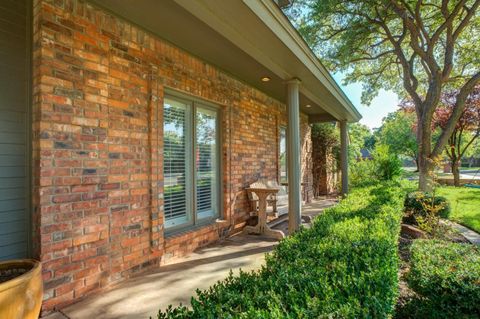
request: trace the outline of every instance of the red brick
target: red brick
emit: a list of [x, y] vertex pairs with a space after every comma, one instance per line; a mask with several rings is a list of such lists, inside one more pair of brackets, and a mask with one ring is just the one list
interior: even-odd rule
[[82, 261], [90, 257], [96, 256], [97, 252], [97, 249], [95, 248], [88, 248], [90, 249], [85, 249], [85, 250], [73, 253], [71, 257], [72, 261], [73, 262], [78, 261]]
[[56, 277], [61, 277], [62, 275], [71, 273], [76, 271], [82, 268], [82, 266], [83, 266], [81, 262], [76, 262], [78, 263], [69, 263], [58, 268], [54, 272]]
[[109, 151], [111, 152], [126, 153], [131, 151], [129, 150], [131, 150], [129, 146], [119, 145], [109, 145]]
[[60, 203], [75, 202], [80, 201], [82, 198], [80, 194], [73, 194], [69, 195], [63, 195], [53, 196], [52, 201], [55, 203]]
[[[55, 160], [55, 166], [58, 167], [77, 167], [81, 165], [81, 161], [77, 160]], [[53, 176], [62, 176], [61, 174], [57, 174], [55, 171], [53, 174]], [[70, 169], [66, 170], [65, 171], [65, 172], [70, 173]]]
[[87, 277], [87, 276], [92, 275], [99, 272], [100, 271], [98, 265], [89, 265], [89, 267], [75, 273], [73, 277], [74, 279], [75, 280]]
[[77, 185], [72, 187], [72, 193], [89, 192], [93, 192], [96, 190], [96, 186], [94, 185]]
[[[79, 0], [41, 2], [35, 14], [34, 72], [33, 141], [34, 183], [33, 206], [38, 207], [33, 218], [41, 224], [36, 225], [34, 249], [44, 262], [45, 280], [54, 284], [44, 305], [45, 309], [71, 302], [76, 298], [92, 293], [103, 285], [129, 276], [131, 269], [144, 269], [143, 263], [166, 254], [163, 262], [184, 256], [195, 249], [218, 239], [218, 225], [208, 226], [182, 236], [165, 239], [163, 235], [162, 200], [155, 197], [163, 192], [162, 105], [165, 86], [223, 106], [222, 129], [225, 133], [221, 146], [224, 157], [222, 182], [226, 185], [223, 202], [225, 219], [237, 229], [241, 229], [249, 217], [249, 203], [243, 188], [257, 178], [277, 179], [278, 175], [278, 130], [286, 121], [285, 105], [179, 49], [151, 35], [145, 43], [137, 43], [137, 28], [94, 7], [87, 6]], [[311, 184], [311, 148], [307, 119], [302, 115], [302, 161], [304, 172], [303, 180]], [[156, 97], [155, 103], [150, 103], [150, 94]], [[116, 25], [107, 31], [105, 25]], [[229, 201], [236, 197], [234, 205]]]
[[[80, 117], [74, 117], [72, 120], [72, 124], [82, 126], [92, 126], [97, 127], [99, 124], [99, 120], [97, 119], [92, 119]], [[87, 96], [86, 99], [89, 100], [96, 101], [94, 102], [102, 103], [102, 98], [96, 97]]]
[[120, 188], [120, 183], [110, 183], [108, 184], [104, 184], [100, 185], [100, 189], [103, 190], [115, 190]]
[[80, 298], [98, 289], [100, 286], [99, 282], [97, 282], [88, 286], [83, 287], [75, 290], [75, 298]]
[[67, 304], [73, 302], [74, 295], [74, 291], [72, 290], [71, 290], [57, 297], [54, 297], [43, 301], [42, 308], [45, 309], [51, 310], [55, 306], [59, 307]]
[[99, 240], [99, 234], [97, 233], [92, 233], [84, 235], [73, 239], [73, 245], [76, 246], [92, 242]]
[[70, 293], [75, 290], [78, 289], [85, 287], [84, 280], [78, 280], [73, 282], [65, 284], [55, 289], [55, 295], [58, 296], [59, 296]]
[[108, 100], [109, 106], [110, 106], [123, 109], [127, 109], [131, 103], [119, 100], [110, 99]]

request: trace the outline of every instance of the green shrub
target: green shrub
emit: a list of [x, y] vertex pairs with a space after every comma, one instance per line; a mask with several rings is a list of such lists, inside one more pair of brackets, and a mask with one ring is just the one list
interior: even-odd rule
[[376, 170], [375, 175], [378, 179], [386, 181], [391, 180], [395, 178], [400, 176], [402, 172], [402, 164], [399, 158], [395, 153], [391, 152], [388, 145], [380, 145], [382, 144], [376, 146], [376, 147], [372, 154], [373, 161], [374, 161]]
[[397, 241], [400, 227], [403, 193], [398, 183], [383, 183], [355, 190], [335, 207], [327, 210], [315, 219], [311, 228], [302, 230], [281, 241], [272, 254], [267, 255], [265, 264], [260, 271], [247, 273], [242, 272], [237, 276], [230, 276], [205, 291], [197, 291], [197, 298], [192, 298], [191, 309], [184, 306], [169, 309], [165, 312], [159, 312], [158, 318], [364, 318], [369, 317], [384, 318], [392, 315], [398, 293], [398, 266]]
[[389, 147], [385, 145], [378, 145], [372, 153], [372, 159], [358, 160], [350, 165], [350, 178], [349, 178], [351, 186], [355, 187], [359, 187], [377, 183], [379, 181], [390, 181], [400, 176], [402, 172], [401, 163], [400, 159], [394, 154], [389, 151]]
[[480, 250], [473, 245], [434, 240], [415, 240], [411, 248], [411, 269], [407, 276], [408, 285], [421, 297], [414, 302], [415, 307], [409, 307], [410, 317], [417, 318], [428, 316], [428, 318], [480, 318]]
[[443, 218], [448, 218], [451, 211], [450, 205], [448, 201], [445, 197], [441, 196], [435, 196], [434, 200], [431, 194], [419, 191], [415, 191], [407, 194], [404, 201], [405, 213], [403, 220], [408, 223], [413, 224], [417, 224], [416, 217], [425, 217], [427, 213], [424, 208], [426, 203], [428, 207], [432, 205], [437, 206], [442, 206], [438, 213], [439, 216]]
[[349, 182], [352, 187], [361, 187], [376, 183], [377, 182], [376, 177], [376, 170], [375, 163], [371, 160], [359, 160], [359, 161], [352, 163], [350, 166]]

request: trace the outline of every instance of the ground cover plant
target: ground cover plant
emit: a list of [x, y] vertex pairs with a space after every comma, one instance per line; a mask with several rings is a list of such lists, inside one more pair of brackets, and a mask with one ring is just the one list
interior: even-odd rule
[[480, 251], [476, 246], [469, 244], [462, 244], [439, 240], [414, 240], [410, 250], [410, 270], [406, 276], [408, 284], [415, 294], [402, 308], [398, 309], [396, 318], [480, 318]]
[[480, 233], [480, 189], [461, 187], [440, 187], [436, 189], [438, 194], [448, 199], [450, 203], [451, 211], [449, 218], [450, 219], [466, 226]]
[[237, 276], [231, 276], [205, 291], [197, 291], [197, 298], [192, 298], [191, 307], [170, 308], [165, 312], [159, 312], [158, 318], [266, 318], [373, 317], [387, 317], [393, 314], [398, 293], [398, 255], [397, 244], [402, 212], [403, 201], [406, 191], [399, 182], [384, 182], [353, 190], [351, 194], [338, 205], [326, 211], [315, 219], [311, 228], [302, 230], [281, 241], [273, 253], [267, 256], [265, 265], [258, 272], [242, 272]]

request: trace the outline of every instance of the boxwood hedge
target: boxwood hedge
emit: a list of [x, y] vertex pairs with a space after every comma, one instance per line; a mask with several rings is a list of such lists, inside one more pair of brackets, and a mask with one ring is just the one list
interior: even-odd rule
[[411, 248], [411, 268], [407, 278], [409, 285], [419, 296], [410, 306], [407, 317], [418, 318], [422, 317], [437, 318], [480, 318], [480, 250], [473, 245], [455, 243], [437, 240], [415, 240]]
[[398, 293], [398, 269], [397, 240], [399, 234], [403, 200], [405, 192], [398, 183], [389, 182], [355, 190], [335, 207], [327, 210], [315, 219], [311, 228], [302, 230], [281, 241], [273, 253], [267, 256], [265, 265], [258, 272], [241, 272], [236, 276], [231, 275], [205, 291], [197, 291], [198, 296], [191, 301], [191, 307], [181, 306], [158, 312], [158, 318], [347, 318], [384, 318], [392, 315]]

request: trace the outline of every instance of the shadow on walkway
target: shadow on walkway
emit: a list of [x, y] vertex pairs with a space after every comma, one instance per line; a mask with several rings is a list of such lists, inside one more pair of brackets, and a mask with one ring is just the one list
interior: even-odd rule
[[[241, 269], [245, 271], [259, 269], [264, 262], [266, 253], [272, 251], [277, 241], [254, 235], [237, 235], [220, 242], [202, 248], [175, 263], [163, 266], [155, 270], [124, 281], [113, 287], [108, 291], [93, 295], [46, 318], [51, 319], [59, 319], [63, 318], [80, 319], [147, 318], [151, 316], [155, 318], [159, 309], [165, 309], [170, 305], [188, 304], [196, 289], [206, 289], [218, 281], [226, 278], [231, 270], [236, 274]], [[304, 206], [302, 214], [311, 218], [337, 202], [330, 200], [322, 200]], [[288, 220], [284, 216], [276, 228], [288, 230]]]

